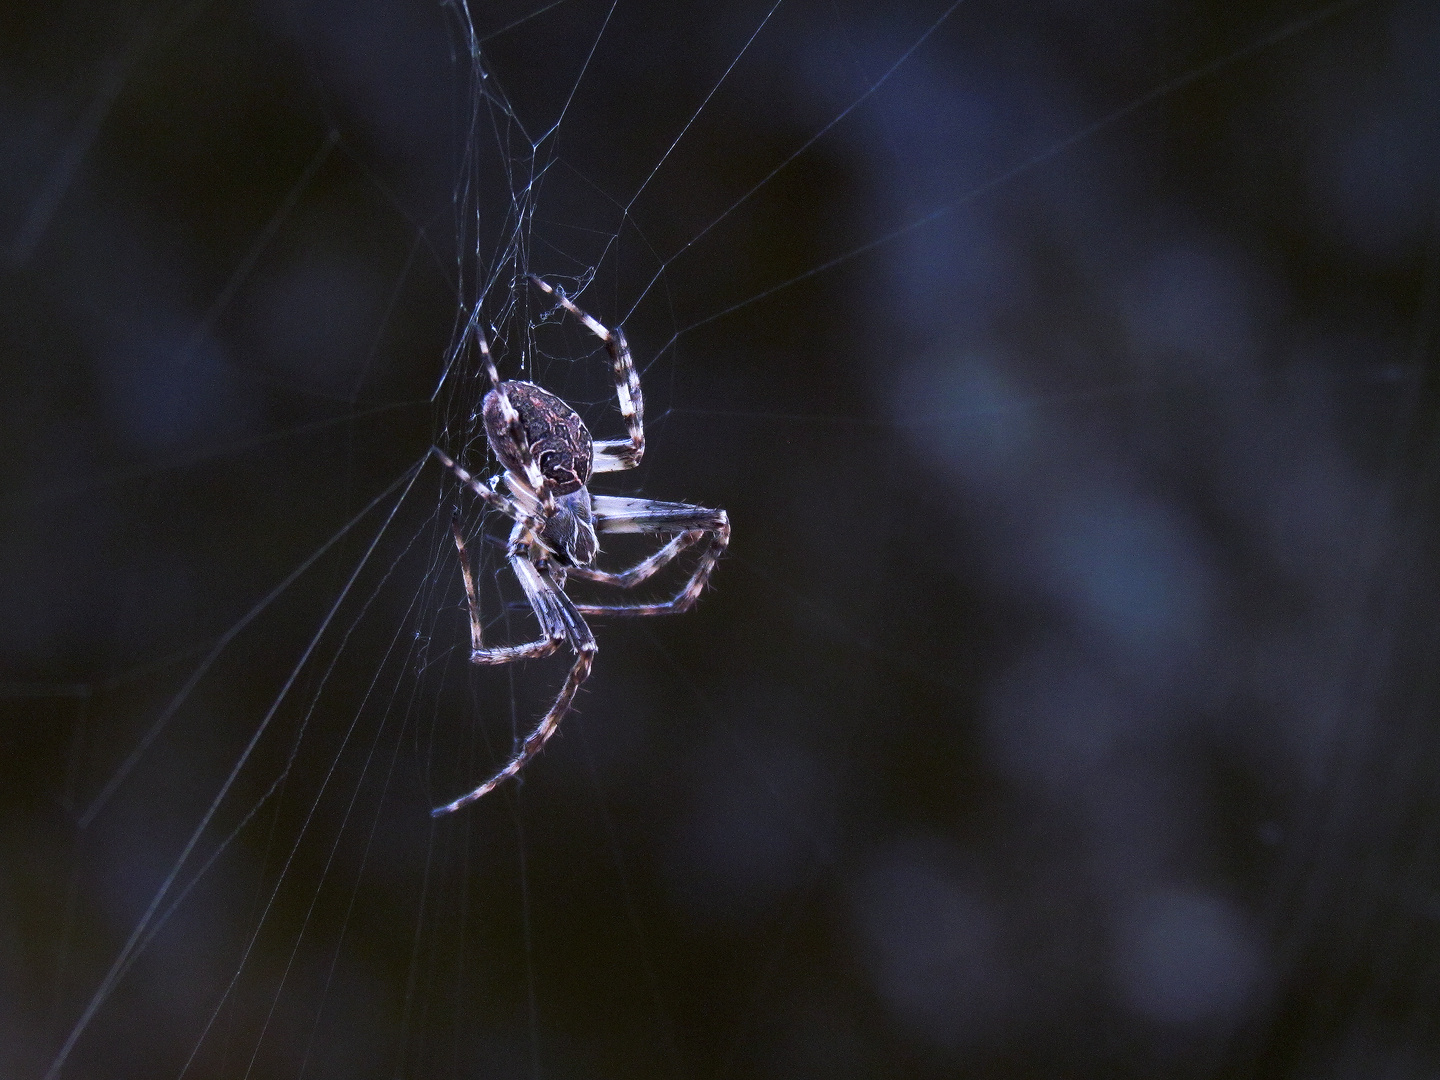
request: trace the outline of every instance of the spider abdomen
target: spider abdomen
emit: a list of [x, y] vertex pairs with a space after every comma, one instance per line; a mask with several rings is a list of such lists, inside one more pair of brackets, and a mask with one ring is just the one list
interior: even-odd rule
[[[499, 385], [518, 415], [532, 459], [556, 496], [569, 495], [585, 487], [591, 478], [593, 461], [593, 440], [581, 417], [557, 396], [531, 383], [523, 381], [505, 381]], [[499, 394], [492, 389], [483, 400], [482, 413], [488, 441], [497, 458], [512, 473], [524, 475], [523, 457], [504, 420]]]

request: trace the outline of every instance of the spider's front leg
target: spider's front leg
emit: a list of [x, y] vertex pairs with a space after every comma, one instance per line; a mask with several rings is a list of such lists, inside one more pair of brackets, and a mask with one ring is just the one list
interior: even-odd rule
[[481, 480], [470, 473], [437, 447], [432, 445], [431, 452], [448, 469], [452, 471], [463, 484], [492, 509], [497, 510], [514, 520], [520, 521], [528, 526], [538, 526], [533, 514], [513, 500], [496, 491], [492, 485]]
[[570, 568], [571, 576], [628, 589], [647, 579], [682, 552], [707, 536], [713, 538], [687, 583], [669, 600], [656, 604], [576, 605], [577, 611], [585, 615], [646, 616], [685, 612], [695, 604], [729, 541], [730, 525], [726, 511], [684, 504], [614, 496], [593, 496], [595, 524], [598, 533], [678, 534], [656, 553], [623, 572], [612, 573], [584, 568]]
[[[541, 627], [541, 638], [521, 645], [485, 648], [478, 636], [479, 612], [472, 579], [467, 571], [467, 600], [471, 603], [473, 664], [502, 664], [549, 655], [565, 644], [575, 652], [575, 660], [554, 703], [504, 767], [476, 789], [432, 811], [432, 817], [450, 813], [484, 796], [505, 780], [518, 774], [549, 740], [570, 707], [579, 688], [589, 674], [598, 645], [583, 617], [550, 575], [534, 564], [526, 527], [518, 522], [511, 536], [509, 563], [522, 587]], [[463, 552], [463, 541], [456, 529], [456, 538]]]
[[[532, 454], [527, 435], [519, 412], [511, 400], [504, 385], [500, 379], [484, 333], [477, 322], [475, 326], [476, 338], [499, 410], [499, 417], [505, 432], [516, 452], [521, 478], [540, 502], [542, 512], [546, 514], [554, 511], [553, 496]], [[494, 435], [488, 435], [493, 444]]]

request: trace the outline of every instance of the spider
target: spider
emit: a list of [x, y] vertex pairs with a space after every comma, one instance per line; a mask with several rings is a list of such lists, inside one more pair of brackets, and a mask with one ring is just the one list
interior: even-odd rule
[[[727, 512], [688, 504], [589, 493], [591, 475], [635, 468], [644, 454], [643, 400], [639, 381], [623, 331], [609, 329], [581, 310], [560, 290], [533, 275], [528, 279], [601, 339], [612, 363], [619, 407], [628, 429], [628, 438], [595, 441], [577, 413], [557, 396], [528, 381], [500, 380], [484, 334], [477, 328], [478, 345], [491, 385], [480, 410], [488, 443], [504, 470], [487, 481], [477, 478], [435, 446], [431, 451], [476, 497], [514, 520], [506, 556], [540, 625], [541, 637], [525, 644], [486, 647], [475, 581], [458, 520], [451, 519], [469, 610], [472, 664], [494, 665], [547, 656], [568, 645], [576, 658], [554, 703], [507, 763], [479, 787], [432, 811], [433, 817], [451, 813], [477, 800], [522, 770], [554, 733], [590, 671], [598, 647], [584, 616], [646, 616], [685, 612], [696, 603], [730, 537]], [[688, 582], [668, 600], [651, 604], [576, 604], [564, 592], [567, 576], [628, 590], [646, 580], [681, 553], [708, 538], [708, 543]], [[591, 566], [599, 550], [598, 533], [640, 533], [672, 537], [659, 550], [622, 572], [607, 572]], [[503, 479], [508, 496], [496, 488]]]

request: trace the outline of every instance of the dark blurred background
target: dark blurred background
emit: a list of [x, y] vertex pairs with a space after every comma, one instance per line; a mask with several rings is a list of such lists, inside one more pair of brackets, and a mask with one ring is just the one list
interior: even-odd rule
[[[1440, 1067], [1440, 735], [1437, 725], [1437, 159], [1440, 155], [1440, 7], [1418, 0], [1117, 3], [783, 4], [499, 3], [469, 9], [416, 0], [66, 3], [0, 11], [0, 477], [0, 1073], [7, 1077], [1437, 1077]], [[425, 455], [432, 440], [484, 467], [471, 412], [483, 388], [462, 328], [477, 303], [504, 367], [562, 392], [605, 435], [621, 429], [595, 344], [514, 280], [525, 269], [567, 284], [596, 317], [624, 324], [645, 377], [650, 443], [643, 467], [594, 487], [728, 508], [735, 542], [693, 614], [595, 628], [602, 652], [576, 712], [519, 783], [440, 821], [427, 811], [478, 783], [554, 697], [566, 660], [482, 670], [469, 665], [451, 507], [474, 537], [494, 641], [532, 630], [497, 560], [503, 535]]]

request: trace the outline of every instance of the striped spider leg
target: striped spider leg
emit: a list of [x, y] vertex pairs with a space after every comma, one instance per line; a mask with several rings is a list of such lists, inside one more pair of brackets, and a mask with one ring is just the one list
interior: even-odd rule
[[527, 527], [518, 520], [512, 530], [507, 558], [540, 625], [541, 637], [525, 644], [487, 648], [484, 644], [479, 604], [469, 560], [458, 524], [454, 524], [454, 536], [461, 562], [470, 619], [472, 641], [471, 662], [488, 666], [548, 656], [565, 644], [575, 653], [575, 660], [558, 695], [549, 710], [500, 770], [474, 790], [431, 812], [433, 817], [451, 813], [483, 797], [505, 780], [518, 774], [527, 762], [541, 750], [568, 711], [579, 688], [588, 677], [598, 647], [588, 625], [563, 590], [563, 579], [534, 556], [533, 541], [527, 540]]
[[632, 469], [639, 465], [646, 449], [643, 422], [644, 404], [640, 383], [624, 333], [620, 328], [610, 329], [579, 309], [562, 291], [531, 274], [530, 281], [548, 294], [554, 296], [559, 304], [582, 323], [602, 341], [610, 358], [615, 379], [618, 404], [628, 430], [628, 439], [602, 440], [594, 443], [594, 474]]
[[[590, 672], [597, 647], [584, 615], [642, 616], [684, 612], [694, 605], [728, 542], [730, 528], [726, 512], [685, 504], [591, 494], [587, 486], [593, 474], [635, 468], [644, 454], [643, 403], [639, 380], [622, 330], [610, 330], [576, 307], [562, 292], [535, 277], [530, 279], [602, 340], [611, 359], [619, 408], [629, 430], [626, 439], [595, 441], [577, 413], [555, 395], [528, 381], [500, 379], [484, 336], [477, 327], [477, 340], [491, 385], [481, 408], [488, 446], [505, 470], [487, 483], [476, 478], [437, 447], [432, 451], [469, 491], [513, 520], [506, 559], [539, 623], [540, 637], [519, 645], [486, 647], [475, 578], [458, 521], [451, 521], [469, 608], [472, 664], [495, 665], [548, 656], [567, 645], [576, 658], [554, 703], [501, 769], [480, 786], [432, 812], [436, 817], [462, 808], [520, 772], [553, 735]], [[686, 584], [669, 600], [656, 604], [577, 605], [564, 593], [567, 575], [625, 590], [637, 585], [706, 537], [712, 538]], [[600, 533], [637, 533], [673, 536], [660, 550], [622, 572], [593, 569]], [[496, 488], [502, 480], [509, 495]]]
[[577, 604], [577, 610], [583, 615], [646, 616], [686, 612], [695, 604], [729, 541], [730, 527], [727, 512], [683, 503], [660, 502], [643, 499], [598, 495], [593, 497], [596, 526], [600, 534], [615, 533], [676, 534], [665, 546], [625, 571], [613, 573], [587, 567], [575, 567], [568, 570], [571, 576], [624, 589], [632, 588], [646, 580], [684, 551], [709, 536], [713, 538], [685, 585], [669, 600], [656, 604]]

